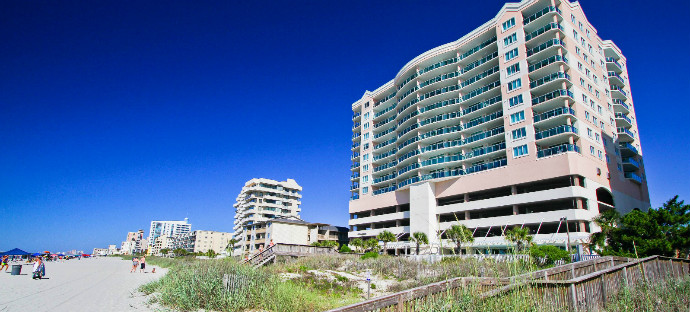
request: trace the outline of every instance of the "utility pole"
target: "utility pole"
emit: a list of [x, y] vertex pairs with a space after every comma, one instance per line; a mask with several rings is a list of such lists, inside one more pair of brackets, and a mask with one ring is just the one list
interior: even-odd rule
[[563, 217], [560, 219], [564, 221], [566, 225], [567, 237], [567, 242], [566, 251], [570, 252], [570, 240], [569, 227], [567, 221], [567, 217]]

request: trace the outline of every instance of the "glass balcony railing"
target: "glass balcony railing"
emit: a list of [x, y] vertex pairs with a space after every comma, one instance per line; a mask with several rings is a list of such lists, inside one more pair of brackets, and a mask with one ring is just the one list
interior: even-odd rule
[[435, 96], [449, 92], [455, 91], [459, 90], [459, 86], [456, 84], [437, 89], [423, 94], [419, 96], [419, 101]]
[[356, 179], [360, 177], [360, 174], [358, 173], [354, 173], [356, 174], [351, 175], [351, 179]]
[[409, 165], [398, 170], [398, 175], [401, 175], [411, 170], [412, 170], [416, 169], [420, 167], [420, 164], [418, 163], [414, 163], [410, 165]]
[[387, 118], [379, 122], [375, 123], [374, 124], [374, 128], [377, 128], [383, 125], [384, 125], [389, 122], [394, 120], [397, 117], [394, 115], [392, 116]]
[[355, 129], [361, 125], [362, 124], [358, 122], [354, 124], [352, 128], [353, 129]]
[[396, 147], [392, 149], [374, 156], [373, 159], [374, 161], [385, 158], [389, 156], [394, 155], [397, 151]]
[[356, 133], [352, 135], [352, 139], [358, 138], [361, 134], [362, 133], [357, 132], [359, 133]]
[[451, 156], [441, 156], [430, 159], [422, 162], [421, 165], [423, 167], [438, 164], [463, 160], [463, 156], [461, 155], [455, 155]]
[[463, 109], [463, 115], [465, 115], [497, 103], [501, 102], [502, 98], [501, 95], [499, 95], [495, 97], [472, 105], [465, 109]]
[[563, 72], [556, 72], [538, 79], [534, 81], [530, 82], [530, 88], [535, 88], [544, 84], [554, 81], [558, 79], [565, 79], [570, 80], [570, 76], [567, 74]]
[[615, 105], [619, 105], [623, 106], [626, 110], [630, 110], [630, 108], [623, 100], [617, 99], [613, 99], [612, 102]]
[[415, 136], [399, 144], [398, 145], [398, 150], [401, 150], [407, 146], [416, 142], [419, 141], [419, 137], [417, 136]]
[[482, 117], [474, 119], [467, 123], [462, 126], [466, 129], [494, 120], [503, 116], [503, 110], [501, 110], [488, 115], [486, 115]]
[[411, 94], [415, 92], [419, 89], [419, 86], [414, 86], [414, 87], [404, 93], [400, 96], [398, 98], [398, 102], [399, 102], [406, 97]]
[[625, 178], [633, 180], [641, 184], [643, 181], [642, 177], [633, 172], [625, 172], [624, 175]]
[[441, 101], [431, 104], [428, 105], [419, 109], [419, 113], [422, 113], [446, 106], [460, 103], [459, 99], [453, 98], [455, 99], [452, 99]]
[[397, 92], [395, 91], [392, 92], [392, 93], [385, 97], [380, 100], [374, 104], [374, 107], [376, 107], [382, 103], [383, 103], [395, 97]]
[[415, 104], [419, 102], [421, 100], [418, 98], [414, 98], [406, 104], [399, 108], [398, 107], [397, 113], [400, 114], [408, 108]]
[[418, 75], [419, 74], [415, 71], [414, 73], [409, 76], [398, 85], [397, 88], [398, 91], [408, 83], [415, 79]]
[[373, 118], [376, 118], [383, 115], [392, 110], [394, 110], [397, 104], [398, 103], [394, 103], [385, 109], [381, 111], [374, 114], [376, 116]]
[[397, 161], [395, 160], [392, 161], [387, 163], [380, 166], [374, 167], [374, 172], [378, 172], [386, 169], [394, 167], [397, 165]]
[[615, 116], [617, 118], [625, 120], [629, 123], [632, 124], [632, 122], [630, 118], [626, 115], [622, 113], [616, 113]]
[[503, 126], [500, 127], [496, 128], [481, 133], [475, 134], [471, 136], [464, 139], [462, 143], [462, 145], [467, 144], [487, 138], [506, 132]]
[[397, 121], [398, 126], [399, 126], [410, 119], [417, 116], [420, 112], [417, 110], [415, 110], [413, 111], [401, 119]]
[[545, 149], [539, 150], [537, 153], [537, 157], [540, 158], [546, 157], [558, 154], [569, 152], [575, 152], [580, 153], [580, 150], [578, 146], [573, 144], [564, 144], [556, 146]]
[[351, 200], [356, 200], [360, 198], [359, 194], [355, 194], [351, 196], [350, 199]]
[[505, 141], [498, 143], [491, 146], [486, 147], [473, 150], [474, 151], [462, 155], [463, 159], [469, 159], [475, 157], [502, 150], [505, 150], [506, 146], [506, 145]]
[[358, 142], [353, 144], [352, 145], [353, 150], [354, 148], [358, 148], [360, 145], [360, 143]]
[[526, 42], [532, 39], [537, 37], [542, 34], [552, 29], [559, 29], [562, 31], [564, 31], [563, 27], [558, 23], [554, 22], [552, 22], [530, 33], [525, 35], [525, 40]]
[[626, 142], [622, 142], [618, 144], [621, 149], [627, 149], [639, 155], [637, 148], [636, 148], [631, 144]]
[[377, 195], [393, 191], [397, 190], [395, 185], [392, 185], [387, 187], [382, 188], [378, 188], [380, 189], [374, 191], [373, 194], [373, 195]]
[[458, 132], [464, 129], [463, 128], [463, 127], [459, 125], [455, 125], [457, 126], [451, 126], [435, 129], [424, 133], [419, 135], [419, 139], [421, 140], [435, 136], [450, 133]]
[[491, 169], [500, 167], [508, 165], [507, 164], [507, 159], [503, 158], [503, 159], [493, 161], [488, 163], [475, 165], [464, 170], [464, 174], [469, 174], [478, 172]]
[[553, 12], [557, 12], [558, 14], [562, 14], [560, 10], [557, 8], [553, 6], [548, 6], [543, 9], [528, 17], [523, 20], [523, 25], [526, 25], [532, 22], [549, 13]]
[[606, 59], [605, 59], [607, 63], [612, 63], [616, 65], [617, 66], [622, 69], [623, 67], [621, 65], [615, 58], [611, 57], [606, 57]]
[[420, 150], [416, 149], [409, 152], [398, 157], [398, 162], [400, 163], [409, 158], [420, 154], [421, 153]]
[[450, 112], [452, 113], [439, 114], [439, 115], [424, 119], [424, 120], [420, 121], [419, 126], [424, 126], [433, 123], [450, 119], [462, 117], [460, 112]]
[[419, 176], [416, 176], [412, 177], [402, 181], [403, 182], [398, 183], [397, 188], [399, 189], [407, 185], [414, 183], [421, 181], [420, 180]]
[[382, 132], [378, 133], [374, 135], [374, 139], [377, 139], [381, 137], [394, 132], [397, 128], [395, 125], [394, 126]]
[[454, 58], [447, 59], [431, 65], [419, 70], [419, 75], [421, 75], [432, 70], [445, 66], [457, 63], [460, 59], [458, 57], [454, 57]]
[[359, 187], [358, 183], [357, 185], [351, 185], [350, 188], [351, 191], [354, 190], [358, 189]]
[[497, 37], [493, 37], [483, 42], [477, 46], [476, 46], [464, 53], [460, 56], [460, 60], [464, 59], [470, 56], [484, 48], [489, 45], [496, 42], [497, 41]]
[[534, 123], [548, 119], [557, 116], [566, 114], [575, 115], [575, 111], [572, 109], [568, 107], [560, 107], [535, 116], [533, 118]]
[[358, 162], [354, 163], [352, 166], [351, 164], [351, 169], [354, 169], [360, 167], [360, 163]]
[[498, 80], [476, 89], [462, 96], [462, 100], [465, 101], [489, 91], [498, 87], [500, 87], [500, 80]]
[[379, 149], [395, 142], [395, 140], [397, 139], [393, 138], [387, 141], [382, 142], [374, 146], [374, 149]]
[[571, 133], [578, 134], [578, 130], [575, 127], [567, 125], [563, 125], [542, 131], [538, 131], [535, 135], [535, 139], [537, 140], [546, 138], [560, 134], [565, 133]]
[[352, 153], [351, 159], [354, 159], [360, 156], [360, 153], [354, 153], [353, 155]]
[[620, 127], [618, 127], [617, 130], [618, 134], [626, 134], [633, 138], [635, 138], [635, 135], [631, 131], [626, 128]]
[[466, 66], [461, 70], [461, 74], [463, 74], [477, 67], [498, 57], [498, 51], [495, 51], [495, 52], [488, 55], [474, 62], [469, 64]]
[[532, 99], [532, 105], [537, 105], [544, 102], [557, 98], [561, 96], [566, 96], [572, 98], [570, 99], [574, 98], [574, 96], [572, 92], [566, 89], [560, 89]]
[[355, 114], [354, 112], [352, 119], [354, 119], [362, 115], [361, 114], [360, 112], [356, 112]]
[[485, 71], [475, 76], [461, 82], [461, 88], [463, 88], [474, 83], [475, 82], [482, 79], [495, 73], [499, 73], [500, 68], [498, 65]]
[[418, 128], [420, 125], [419, 123], [415, 123], [411, 125], [400, 131], [397, 135], [398, 138], [400, 138], [411, 131], [412, 131]]
[[627, 97], [627, 92], [625, 92], [622, 88], [615, 85], [610, 85], [611, 92], [612, 91], [618, 91], [623, 94], [623, 95]]
[[568, 59], [560, 55], [555, 55], [543, 60], [542, 60], [530, 65], [528, 71], [532, 72], [549, 65], [556, 62], [563, 62], [568, 63]]
[[556, 45], [565, 46], [565, 44], [562, 40], [558, 39], [551, 39], [527, 51], [527, 56], [529, 57], [537, 53], [547, 49], [552, 46]]
[[422, 88], [438, 82], [454, 78], [459, 76], [460, 74], [457, 70], [456, 72], [452, 72], [441, 75], [435, 77], [419, 83], [419, 88]]
[[455, 147], [462, 145], [462, 139], [455, 139], [457, 140], [438, 142], [424, 147], [420, 149], [421, 153], [424, 153], [432, 151], [446, 148]]
[[608, 72], [607, 73], [608, 77], [613, 77], [617, 78], [623, 83], [625, 83], [625, 81], [620, 75], [615, 72], [611, 71], [610, 71]]
[[385, 175], [381, 177], [377, 178], [374, 179], [373, 183], [375, 184], [393, 179], [394, 179], [398, 176], [397, 175], [394, 171], [393, 173]]
[[640, 163], [638, 161], [631, 157], [626, 157], [628, 158], [622, 158], [623, 165], [624, 164], [629, 164], [639, 168], [640, 167]]

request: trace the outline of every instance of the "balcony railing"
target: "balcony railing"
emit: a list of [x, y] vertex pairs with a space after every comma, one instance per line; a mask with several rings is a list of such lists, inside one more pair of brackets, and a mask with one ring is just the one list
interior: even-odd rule
[[553, 155], [569, 152], [575, 152], [580, 153], [580, 150], [578, 146], [573, 144], [564, 144], [556, 146], [545, 149], [539, 150], [537, 153], [537, 157], [540, 158], [547, 157]]
[[565, 46], [565, 44], [562, 40], [558, 39], [551, 39], [527, 51], [527, 56], [529, 57], [550, 47], [556, 45]]
[[376, 118], [383, 115], [392, 110], [394, 110], [397, 104], [398, 103], [394, 103], [385, 109], [379, 112], [375, 113], [375, 117], [373, 118]]
[[627, 97], [627, 92], [626, 92], [621, 88], [615, 85], [610, 85], [611, 92], [612, 91], [618, 91], [623, 94], [623, 95]]
[[536, 105], [553, 99], [562, 96], [566, 96], [572, 98], [570, 99], [574, 98], [574, 96], [572, 92], [566, 89], [560, 89], [532, 99], [532, 105]]
[[460, 103], [460, 99], [454, 98], [452, 99], [440, 101], [436, 103], [430, 104], [424, 107], [419, 108], [419, 109], [418, 113], [422, 113], [446, 106]]
[[393, 173], [388, 174], [378, 178], [375, 178], [373, 182], [374, 184], [389, 180], [394, 179], [398, 176], [397, 175], [394, 171]]
[[606, 59], [605, 59], [607, 63], [612, 63], [616, 65], [617, 66], [622, 69], [623, 67], [621, 65], [615, 58], [611, 57], [606, 57]]
[[374, 146], [374, 149], [378, 149], [386, 146], [395, 142], [395, 140], [397, 139], [393, 138], [387, 141], [382, 142]]
[[497, 37], [493, 37], [481, 43], [477, 46], [474, 47], [460, 56], [460, 60], [464, 59], [475, 53], [479, 51], [485, 47], [497, 41]]
[[460, 60], [457, 56], [453, 58], [447, 59], [431, 65], [419, 70], [419, 75], [421, 75], [434, 69], [449, 65], [456, 63]]
[[525, 39], [526, 42], [537, 37], [542, 34], [552, 29], [559, 29], [562, 31], [564, 31], [563, 27], [558, 23], [554, 22], [552, 22], [528, 34], [526, 34]]
[[500, 68], [498, 65], [485, 71], [473, 77], [468, 79], [461, 82], [461, 88], [463, 88], [476, 82], [477, 81], [482, 79], [495, 73], [499, 73]]
[[502, 98], [501, 95], [499, 95], [495, 97], [478, 103], [470, 106], [462, 111], [464, 116], [465, 115], [489, 106], [499, 102], [501, 102]]
[[351, 200], [356, 200], [360, 198], [359, 194], [355, 194], [351, 196], [350, 199]]
[[623, 165], [624, 164], [630, 164], [639, 168], [640, 167], [640, 163], [633, 158], [632, 157], [628, 157], [626, 158], [622, 158]]
[[395, 91], [393, 91], [393, 92], [384, 98], [383, 98], [374, 104], [374, 107], [376, 107], [382, 103], [383, 103], [395, 97], [397, 92]]
[[361, 114], [360, 112], [356, 112], [355, 114], [354, 112], [352, 119], [354, 119], [362, 115]]
[[537, 70], [541, 68], [556, 62], [560, 62], [561, 61], [566, 63], [567, 65], [568, 61], [567, 58], [564, 57], [560, 55], [553, 55], [553, 56], [530, 65], [529, 68], [529, 72], [532, 72]]
[[394, 126], [380, 133], [375, 134], [374, 137], [376, 139], [386, 135], [394, 132], [397, 128], [395, 125]]
[[420, 167], [420, 164], [418, 163], [414, 163], [410, 165], [409, 165], [398, 170], [398, 175], [401, 175], [409, 171], [416, 169]]
[[373, 192], [373, 195], [377, 195], [393, 191], [397, 190], [395, 184], [392, 185], [387, 187], [381, 188], [378, 189]]
[[456, 72], [452, 72], [440, 75], [435, 77], [419, 83], [419, 88], [422, 88], [438, 82], [454, 78], [459, 76], [460, 74], [457, 70]]
[[608, 77], [615, 77], [619, 79], [622, 83], [625, 83], [625, 79], [623, 79], [620, 75], [615, 72], [611, 71], [607, 72]]
[[562, 125], [557, 127], [556, 127], [546, 130], [538, 132], [535, 135], [535, 139], [538, 139], [537, 140], [553, 136], [564, 133], [571, 133], [578, 134], [578, 130], [574, 127], [569, 125]]
[[391, 116], [379, 122], [373, 124], [374, 128], [377, 128], [388, 123], [388, 122], [392, 121], [397, 117], [395, 116]]
[[556, 72], [549, 75], [543, 77], [534, 81], [530, 82], [530, 88], [534, 88], [542, 85], [546, 83], [565, 78], [565, 79], [570, 80], [570, 76], [567, 74], [563, 72]]
[[498, 51], [495, 51], [495, 52], [488, 55], [474, 62], [469, 64], [466, 66], [461, 70], [461, 74], [463, 74], [483, 64], [492, 60], [497, 57], [498, 57]]
[[499, 110], [499, 111], [493, 113], [489, 115], [486, 115], [482, 117], [474, 119], [467, 123], [463, 125], [465, 129], [466, 129], [488, 122], [494, 120], [503, 116], [503, 110]]
[[626, 115], [622, 113], [616, 113], [615, 116], [617, 118], [623, 119], [627, 121], [628, 123], [632, 124], [632, 122], [630, 118]]
[[395, 148], [392, 149], [374, 156], [373, 159], [375, 161], [393, 155], [397, 152], [397, 149]]
[[626, 110], [630, 110], [629, 106], [622, 100], [618, 99], [614, 99], [613, 98], [612, 103], [616, 105], [620, 105], [624, 107]]
[[565, 114], [575, 115], [575, 111], [573, 109], [566, 107], [561, 107], [556, 109], [548, 111], [544, 113], [534, 116], [533, 119], [534, 123], [551, 118], [557, 116]]
[[402, 181], [403, 182], [398, 183], [397, 188], [399, 189], [407, 185], [421, 181], [419, 176], [415, 176], [413, 177], [412, 177]]
[[633, 180], [641, 184], [643, 181], [642, 177], [633, 172], [625, 172], [624, 175], [625, 178]]
[[620, 127], [618, 127], [617, 130], [618, 133], [621, 134], [626, 134], [633, 138], [635, 138], [635, 135], [631, 131], [626, 128]]
[[500, 87], [500, 80], [498, 80], [476, 89], [462, 96], [462, 100], [465, 101], [489, 91], [497, 87]]
[[638, 150], [631, 144], [626, 142], [621, 142], [620, 144], [619, 142], [619, 147], [623, 149], [628, 149], [636, 154], [640, 155], [639, 154]]
[[378, 172], [389, 168], [395, 167], [395, 166], [397, 163], [398, 162], [394, 160], [392, 161], [387, 163], [380, 166], [374, 167], [374, 172]]
[[523, 20], [523, 25], [526, 25], [535, 20], [541, 17], [546, 14], [550, 13], [551, 12], [557, 12], [558, 14], [562, 14], [560, 10], [557, 8], [553, 6], [548, 6]]

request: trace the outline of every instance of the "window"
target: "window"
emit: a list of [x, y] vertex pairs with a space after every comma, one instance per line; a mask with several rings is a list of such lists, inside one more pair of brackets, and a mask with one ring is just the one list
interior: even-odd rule
[[525, 119], [524, 115], [524, 111], [521, 111], [510, 115], [511, 119], [511, 124], [514, 123], [516, 123], [524, 120]]
[[576, 54], [579, 55], [580, 55], [580, 51], [579, 47], [576, 47]]
[[587, 77], [591, 77], [590, 76], [591, 73], [589, 69], [585, 68], [585, 73]]
[[583, 54], [583, 58], [585, 62], [587, 62], [589, 58], [587, 54]]
[[582, 78], [580, 78], [580, 83], [583, 88], [585, 85], [585, 80]]
[[[600, 98], [600, 94], [598, 90], [595, 90], [595, 96], [598, 98]], [[595, 80], [596, 82], [596, 78], [595, 76]]]
[[579, 61], [577, 66], [578, 68], [578, 70], [582, 71], [583, 67], [583, 66]]
[[363, 167], [363, 171], [365, 171], [365, 172], [369, 170], [369, 165], [367, 164], [365, 164], [361, 167]]
[[583, 25], [580, 21], [578, 24], [579, 24], [579, 28], [582, 32], [583, 30]]
[[590, 37], [590, 32], [587, 28], [586, 33], [586, 35], [589, 39]]
[[366, 102], [364, 107], [367, 108], [369, 107], [370, 103], [368, 102]]
[[584, 38], [580, 38], [581, 40], [581, 44], [584, 48], [586, 45], [586, 43]]
[[603, 159], [603, 152], [600, 150], [598, 150], [598, 157], [601, 159]]
[[600, 121], [600, 127], [601, 129], [605, 129], [605, 123], [602, 121]]
[[593, 90], [592, 86], [588, 84], [588, 90], [591, 94], [593, 91]]
[[582, 94], [582, 99], [584, 104], [587, 104], [587, 99], [588, 99], [586, 95], [584, 94]]
[[587, 111], [585, 111], [585, 115], [587, 121], [588, 120], [590, 119], [590, 113]]
[[369, 187], [363, 187], [362, 192], [363, 194], [367, 194], [368, 192]]
[[595, 155], [595, 148], [592, 146], [590, 146], [590, 153], [591, 155]]
[[588, 128], [587, 131], [588, 136], [591, 138], [592, 138], [593, 133], [592, 129]]
[[595, 139], [597, 142], [601, 142], [601, 137], [599, 133], [595, 133]]
[[363, 142], [364, 141], [365, 141], [369, 139], [369, 133], [366, 133], [362, 135]]
[[609, 163], [610, 161], [610, 159], [608, 155], [605, 155], [606, 163]]
[[517, 41], [517, 33], [514, 33], [504, 38], [504, 46], [507, 46]]
[[505, 54], [505, 61], [508, 61], [518, 56], [518, 49], [516, 48], [506, 53]]
[[369, 143], [365, 143], [363, 146], [364, 151], [365, 150], [369, 148]]
[[521, 87], [521, 79], [519, 78], [517, 79], [512, 81], [508, 83], [508, 91], [511, 91], [517, 89]]
[[368, 112], [366, 113], [365, 113], [363, 118], [365, 121], [369, 119], [370, 115], [370, 113]]
[[512, 107], [523, 103], [523, 98], [522, 94], [515, 96], [510, 98], [509, 101], [510, 107]]
[[515, 18], [512, 18], [502, 23], [503, 31], [505, 31], [515, 26]]
[[370, 176], [366, 175], [362, 177], [363, 184], [364, 183], [368, 183], [368, 177]]
[[369, 127], [369, 122], [366, 122], [363, 126], [363, 130], [367, 130]]
[[593, 117], [592, 120], [592, 122], [596, 125], [598, 121], [597, 117]]
[[520, 145], [522, 146], [514, 147], [513, 150], [514, 158], [517, 158], [528, 154], [528, 149], [527, 145]]
[[367, 153], [368, 154], [364, 154], [362, 158], [363, 161], [367, 161], [369, 158], [369, 154]]
[[575, 16], [571, 14], [571, 21], [573, 24], [577, 21], [576, 20]]
[[573, 30], [573, 35], [576, 41], [577, 41], [579, 37], [578, 38], [578, 34], [577, 31]]
[[526, 136], [526, 131], [525, 127], [523, 127], [512, 131], [513, 140], [522, 138]]
[[603, 114], [602, 109], [603, 108], [599, 105], [597, 106], [598, 112], [599, 114]]
[[510, 66], [506, 69], [507, 76], [513, 75], [514, 74], [520, 71], [520, 68], [519, 63], [517, 63]]

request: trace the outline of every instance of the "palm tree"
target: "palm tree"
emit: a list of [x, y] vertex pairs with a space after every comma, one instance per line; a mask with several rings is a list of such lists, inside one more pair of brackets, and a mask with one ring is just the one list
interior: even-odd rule
[[385, 230], [378, 234], [377, 239], [381, 241], [383, 241], [384, 253], [388, 251], [386, 247], [388, 242], [392, 242], [396, 241], [396, 236], [392, 232]]
[[350, 241], [350, 245], [352, 245], [356, 250], [363, 249], [364, 249], [364, 241], [360, 238], [355, 238]]
[[411, 240], [413, 240], [416, 244], [416, 254], [419, 255], [420, 253], [420, 244], [427, 244], [429, 243], [428, 238], [426, 234], [422, 232], [416, 232], [412, 234]]
[[461, 252], [461, 247], [463, 243], [470, 243], [474, 241], [471, 231], [464, 225], [454, 225], [446, 231], [446, 236], [455, 242], [456, 244], [457, 253], [460, 254]]
[[228, 242], [227, 246], [226, 247], [226, 251], [230, 252], [232, 255], [232, 251], [234, 250], [234, 245], [241, 241], [237, 240], [239, 239], [231, 238]]
[[371, 250], [378, 249], [378, 240], [374, 238], [370, 238], [364, 242], [364, 246], [365, 250]]
[[590, 250], [596, 251], [597, 253], [601, 255], [605, 246], [607, 245], [607, 238], [611, 232], [615, 229], [617, 225], [617, 221], [620, 219], [620, 215], [618, 211], [614, 209], [610, 209], [603, 212], [596, 216], [593, 220], [601, 229], [601, 232], [592, 233], [589, 240]]
[[518, 252], [523, 250], [525, 247], [530, 245], [533, 239], [533, 238], [529, 233], [529, 228], [527, 227], [522, 228], [515, 225], [513, 228], [505, 232], [505, 236], [507, 240], [512, 242], [516, 244]]

